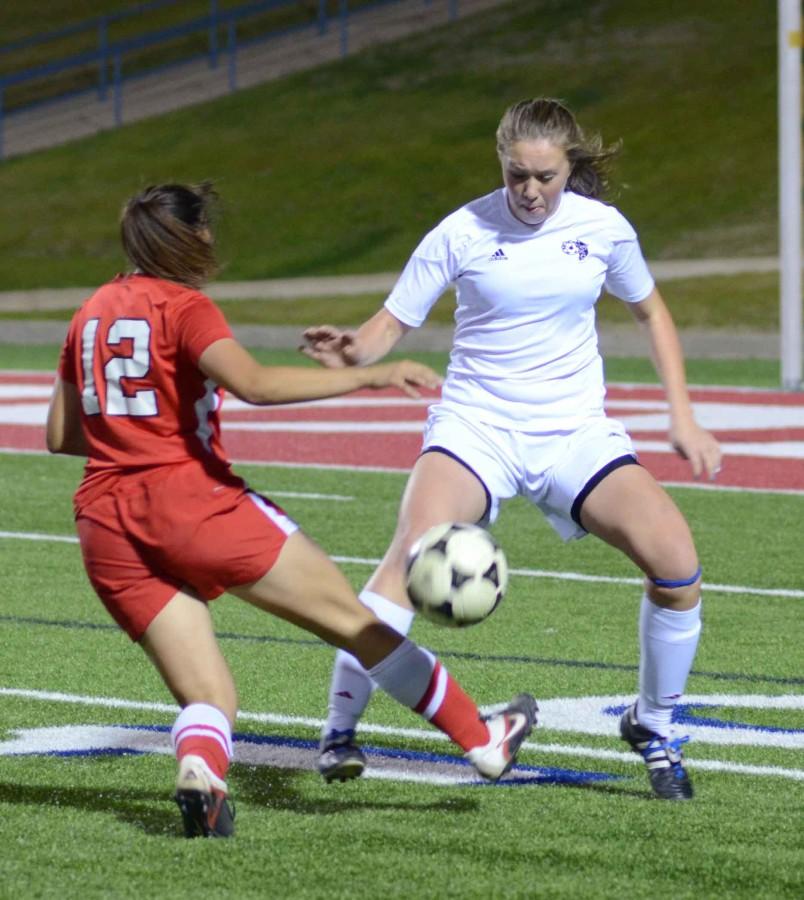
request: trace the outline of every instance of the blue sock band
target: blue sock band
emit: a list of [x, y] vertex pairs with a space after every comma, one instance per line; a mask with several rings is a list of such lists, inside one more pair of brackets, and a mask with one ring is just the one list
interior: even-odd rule
[[649, 578], [653, 583], [659, 587], [666, 588], [678, 588], [688, 586], [696, 582], [702, 576], [702, 568], [700, 565], [691, 578], [678, 580], [655, 578]]

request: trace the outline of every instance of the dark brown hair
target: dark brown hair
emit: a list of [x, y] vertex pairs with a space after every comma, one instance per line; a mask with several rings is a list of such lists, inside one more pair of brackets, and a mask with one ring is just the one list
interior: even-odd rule
[[123, 247], [131, 263], [142, 273], [198, 288], [217, 272], [218, 266], [211, 234], [210, 209], [217, 197], [210, 183], [204, 183], [197, 185], [167, 184], [148, 187], [127, 201], [122, 211], [120, 227]]
[[518, 141], [544, 139], [563, 149], [571, 166], [571, 172], [566, 189], [585, 196], [600, 199], [606, 194], [609, 186], [608, 177], [611, 161], [621, 149], [621, 142], [605, 147], [599, 134], [586, 135], [577, 122], [573, 113], [559, 100], [548, 98], [537, 98], [519, 101], [507, 109], [500, 122], [496, 134], [498, 156], [502, 159], [509, 150], [512, 144]]

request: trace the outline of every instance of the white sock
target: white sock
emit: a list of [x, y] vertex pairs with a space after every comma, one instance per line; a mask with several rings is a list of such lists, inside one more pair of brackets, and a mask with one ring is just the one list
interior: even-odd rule
[[[369, 701], [376, 685], [357, 659], [351, 654], [340, 649], [336, 654], [330, 688], [327, 720], [324, 729], [325, 736], [334, 730], [342, 731], [354, 730]], [[365, 590], [358, 596], [362, 603], [374, 612], [379, 619], [404, 636], [409, 632], [414, 616], [413, 611], [392, 602], [372, 591]]]
[[191, 736], [206, 738], [217, 742], [226, 755], [227, 760], [231, 760], [233, 755], [232, 746], [231, 727], [227, 718], [221, 710], [212, 705], [200, 703], [193, 703], [182, 709], [174, 723], [171, 732], [172, 745], [175, 753], [183, 740]]
[[637, 707], [637, 717], [639, 724], [651, 731], [666, 737], [671, 736], [672, 710], [683, 694], [696, 652], [701, 628], [701, 601], [691, 610], [679, 611], [662, 608], [652, 603], [645, 594], [642, 599], [640, 618], [640, 644], [639, 697]]
[[[421, 702], [430, 684], [436, 662], [435, 656], [406, 638], [401, 645], [370, 670], [369, 674], [383, 690], [403, 705], [414, 708]], [[429, 718], [436, 710], [434, 709]]]

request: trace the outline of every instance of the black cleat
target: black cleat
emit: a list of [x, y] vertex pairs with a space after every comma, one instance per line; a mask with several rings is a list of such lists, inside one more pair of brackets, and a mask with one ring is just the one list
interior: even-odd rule
[[361, 776], [366, 764], [366, 759], [363, 753], [354, 741], [355, 734], [354, 730], [338, 731], [334, 730], [329, 732], [322, 741], [321, 750], [318, 762], [318, 771], [328, 784], [335, 780], [343, 782], [357, 778]]
[[180, 809], [184, 826], [185, 836], [189, 838], [199, 837], [222, 838], [231, 837], [234, 833], [234, 813], [228, 802], [228, 791], [225, 783], [211, 772], [204, 760], [197, 756], [188, 755], [181, 760], [174, 798]]
[[683, 764], [682, 745], [688, 741], [688, 737], [677, 738], [670, 740], [650, 731], [639, 724], [636, 717], [636, 703], [625, 710], [620, 720], [620, 732], [622, 739], [628, 743], [632, 750], [640, 754], [646, 763], [651, 786], [656, 796], [666, 800], [687, 800], [693, 798], [693, 788]]

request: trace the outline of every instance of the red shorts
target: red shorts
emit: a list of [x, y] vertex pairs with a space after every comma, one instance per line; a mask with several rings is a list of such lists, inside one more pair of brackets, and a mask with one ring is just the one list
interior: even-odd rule
[[249, 490], [242, 480], [233, 475], [225, 482], [207, 473], [198, 462], [166, 467], [143, 476], [129, 475], [81, 509], [75, 518], [85, 565], [91, 583], [113, 618], [136, 641], [178, 590], [188, 587], [205, 600], [213, 600], [228, 588], [259, 580], [274, 564], [288, 536], [299, 527], [277, 505]]

